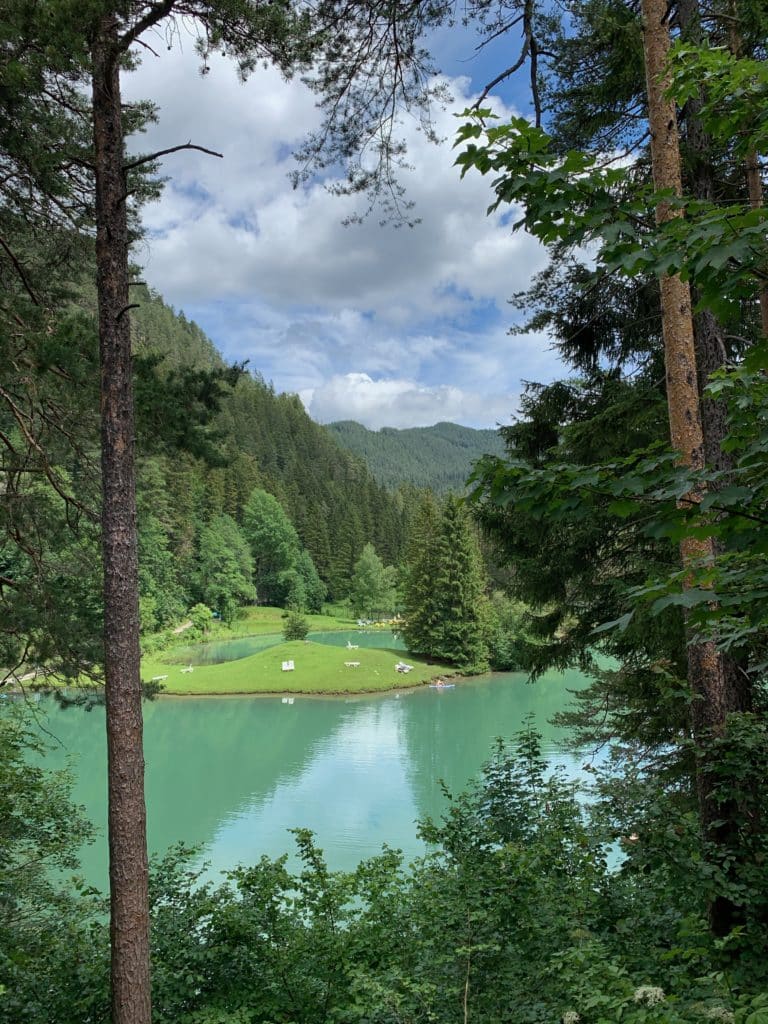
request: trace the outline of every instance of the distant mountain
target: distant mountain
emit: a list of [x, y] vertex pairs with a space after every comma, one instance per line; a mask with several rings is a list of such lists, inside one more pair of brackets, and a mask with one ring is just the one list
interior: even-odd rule
[[485, 454], [501, 455], [505, 452], [503, 444], [496, 430], [478, 430], [443, 421], [431, 427], [400, 429], [386, 428], [373, 432], [355, 421], [339, 421], [326, 426], [344, 448], [365, 460], [374, 478], [383, 486], [392, 487], [405, 483], [428, 487], [440, 492], [464, 490], [466, 480], [475, 461]]

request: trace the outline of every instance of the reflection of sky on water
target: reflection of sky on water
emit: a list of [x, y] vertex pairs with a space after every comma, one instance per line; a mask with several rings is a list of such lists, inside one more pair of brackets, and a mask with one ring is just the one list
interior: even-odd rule
[[[379, 851], [383, 844], [404, 848], [409, 856], [414, 856], [424, 847], [416, 840], [414, 822], [418, 814], [403, 758], [401, 703], [392, 699], [356, 705], [354, 717], [345, 717], [336, 731], [322, 742], [300, 774], [279, 782], [266, 800], [250, 802], [222, 821], [204, 855], [214, 871], [238, 862], [249, 863], [263, 853], [274, 857], [294, 846], [288, 830], [300, 825], [314, 831], [317, 843], [335, 869], [352, 869], [362, 859]], [[294, 711], [311, 713], [310, 701], [302, 707], [294, 704]]]
[[[467, 703], [482, 701], [482, 685], [467, 684], [463, 693], [438, 693], [423, 690], [345, 705], [338, 726], [317, 744], [309, 759], [299, 768], [278, 780], [270, 794], [249, 799], [222, 820], [202, 856], [215, 873], [235, 863], [251, 863], [263, 853], [273, 857], [290, 850], [289, 864], [297, 864], [290, 829], [299, 825], [315, 832], [316, 841], [333, 869], [353, 869], [360, 860], [378, 853], [384, 844], [403, 850], [408, 861], [423, 852], [424, 846], [416, 836], [415, 821], [427, 815], [438, 817], [445, 806], [441, 779], [457, 794], [481, 768], [504, 716], [499, 713], [484, 720], [482, 729], [461, 711]], [[562, 751], [552, 730], [542, 743], [549, 764], [561, 768], [567, 779], [583, 778], [584, 758]], [[475, 726], [464, 744], [436, 728], [445, 715], [460, 733], [466, 726]], [[285, 714], [312, 715], [317, 702], [298, 700]], [[522, 726], [523, 711], [519, 711], [517, 727]], [[494, 702], [504, 704], [497, 689]]]
[[[565, 676], [550, 674], [531, 686], [521, 674], [503, 674], [458, 682], [454, 689], [443, 691], [421, 688], [376, 696], [335, 699], [297, 697], [291, 706], [276, 698], [165, 699], [144, 705], [149, 852], [159, 854], [178, 841], [197, 846], [214, 871], [288, 852], [295, 867], [295, 843], [288, 829], [299, 827], [313, 830], [331, 868], [352, 868], [363, 858], [379, 853], [383, 844], [403, 849], [407, 860], [421, 853], [414, 822], [427, 816], [439, 817], [446, 806], [440, 780], [456, 795], [464, 789], [490, 755], [496, 736], [512, 737], [532, 715], [549, 762], [563, 765], [568, 777], [576, 777], [585, 759], [562, 753], [563, 734], [547, 723], [568, 701], [567, 690], [585, 683], [575, 672]], [[102, 834], [99, 842], [83, 853], [83, 872], [89, 883], [106, 886], [106, 767], [103, 708], [87, 715], [75, 710], [64, 712], [48, 701], [47, 730], [61, 741], [48, 758], [49, 767], [62, 766], [68, 754], [75, 756], [75, 797]]]

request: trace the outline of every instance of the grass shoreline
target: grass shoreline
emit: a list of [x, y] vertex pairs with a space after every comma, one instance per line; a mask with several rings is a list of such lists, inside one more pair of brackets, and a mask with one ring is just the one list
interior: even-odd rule
[[394, 692], [405, 691], [413, 691], [427, 687], [439, 680], [450, 680], [455, 682], [455, 678], [450, 672], [444, 671], [425, 681], [416, 681], [412, 684], [404, 683], [394, 683], [391, 687], [376, 689], [352, 689], [330, 691], [322, 690], [313, 691], [292, 689], [285, 690], [201, 691], [189, 691], [163, 690], [157, 693], [153, 699], [223, 698], [234, 697], [272, 698], [289, 696], [319, 699], [356, 696], [362, 697], [385, 696]]
[[[412, 688], [428, 684], [452, 671], [449, 667], [437, 664], [391, 648], [350, 648], [309, 641], [284, 641], [245, 657], [217, 664], [187, 667], [165, 660], [173, 651], [142, 660], [142, 677], [145, 682], [158, 681], [163, 687], [161, 694], [170, 696], [239, 694], [344, 696]], [[402, 661], [413, 667], [406, 673], [397, 672], [395, 666]], [[293, 663], [293, 670], [283, 671], [283, 663]]]

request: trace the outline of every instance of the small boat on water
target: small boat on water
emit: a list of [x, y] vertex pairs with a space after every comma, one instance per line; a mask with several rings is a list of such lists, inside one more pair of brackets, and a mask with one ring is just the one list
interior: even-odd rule
[[456, 684], [450, 683], [446, 683], [441, 680], [437, 680], [436, 682], [429, 684], [429, 688], [441, 690], [455, 688]]

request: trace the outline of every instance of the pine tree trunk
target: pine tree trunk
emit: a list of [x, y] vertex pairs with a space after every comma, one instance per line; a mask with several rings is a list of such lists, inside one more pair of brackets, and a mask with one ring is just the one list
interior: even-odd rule
[[[705, 445], [700, 410], [690, 288], [678, 275], [663, 275], [660, 282], [667, 392], [672, 446], [680, 452], [683, 463], [694, 469], [703, 469], [705, 462]], [[714, 642], [688, 644], [688, 674], [693, 734], [703, 755], [698, 762], [696, 783], [702, 832], [707, 839], [724, 846], [732, 832], [727, 807], [713, 798], [711, 771], [706, 754], [708, 736], [725, 732], [727, 713], [740, 708], [742, 697]], [[666, 0], [642, 0], [644, 53], [646, 70], [653, 173], [656, 188], [681, 194], [681, 164], [675, 105], [665, 94], [669, 84], [666, 75], [667, 56], [670, 44], [668, 22], [669, 8]], [[742, 916], [741, 909], [719, 896], [710, 906], [710, 925], [715, 935], [726, 935]], [[681, 544], [681, 556], [684, 567], [715, 556], [713, 541], [688, 537]], [[664, 202], [657, 207], [657, 222], [681, 215]], [[701, 500], [701, 494], [693, 493], [686, 496], [685, 502]]]
[[148, 882], [140, 669], [137, 550], [131, 345], [128, 311], [128, 236], [116, 17], [107, 14], [100, 21], [93, 49], [93, 110], [96, 177], [96, 248], [101, 374], [102, 510], [104, 593], [104, 628], [108, 768], [112, 975], [112, 1024], [151, 1024]]
[[[728, 355], [724, 328], [708, 308], [694, 312], [693, 322], [695, 351], [698, 373], [698, 387], [704, 442], [705, 461], [709, 467], [724, 473], [720, 480], [709, 485], [714, 489], [720, 489], [732, 484], [733, 456], [722, 448], [727, 432], [727, 409], [724, 401], [707, 395], [705, 390], [713, 374], [727, 363]], [[690, 98], [684, 108], [685, 174], [686, 184], [695, 198], [704, 201], [714, 201], [715, 193], [712, 140], [704, 128], [701, 116], [704, 96], [703, 85], [699, 94]], [[729, 710], [752, 710], [752, 690], [750, 678], [736, 656], [723, 654], [723, 670], [727, 675], [727, 688], [733, 692], [735, 706]], [[682, 38], [698, 46], [705, 43], [699, 0], [678, 0], [677, 13]], [[695, 303], [697, 296], [694, 288], [691, 295]]]

